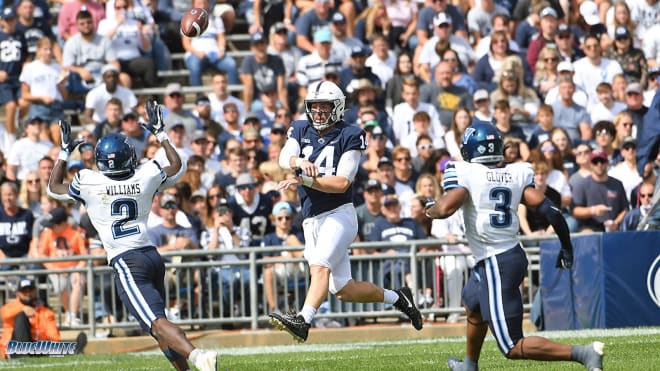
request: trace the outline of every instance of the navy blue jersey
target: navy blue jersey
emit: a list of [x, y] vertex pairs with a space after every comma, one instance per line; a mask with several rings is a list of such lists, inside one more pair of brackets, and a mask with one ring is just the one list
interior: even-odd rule
[[23, 64], [27, 56], [27, 44], [22, 34], [17, 31], [11, 34], [8, 34], [0, 31], [0, 70], [7, 72], [8, 76], [8, 80], [4, 83], [11, 82], [18, 83]]
[[262, 194], [254, 195], [259, 199], [255, 210], [251, 212], [246, 211], [242, 206], [238, 204], [235, 196], [228, 198], [228, 206], [233, 210], [233, 224], [242, 228], [245, 228], [249, 225], [252, 240], [250, 244], [252, 246], [258, 246], [261, 242], [261, 240], [265, 234], [272, 232], [274, 228], [269, 217], [272, 211], [273, 205], [270, 197]]
[[[305, 120], [299, 120], [292, 123], [289, 133], [289, 137], [296, 140], [301, 148], [300, 157], [312, 162], [319, 168], [319, 176], [335, 176], [338, 164], [342, 154], [351, 150], [364, 151], [367, 146], [365, 132], [357, 126], [348, 125], [342, 121], [334, 125], [330, 129], [322, 138], [317, 131]], [[302, 208], [302, 214], [304, 218], [315, 216], [324, 212], [332, 210], [344, 204], [352, 202], [353, 188], [352, 183], [344, 193], [330, 194], [307, 187], [302, 186], [298, 187]]]
[[[418, 222], [411, 218], [402, 218], [398, 223], [390, 223], [383, 215], [375, 220], [369, 241], [383, 241], [400, 242], [414, 240], [426, 239], [427, 237], [424, 231]], [[401, 251], [408, 251], [403, 247]]]
[[17, 214], [13, 216], [7, 215], [3, 207], [0, 207], [0, 249], [8, 258], [19, 257], [23, 257], [27, 255], [29, 249], [29, 245], [32, 238], [32, 232], [34, 220], [32, 212], [28, 209], [20, 208]]
[[35, 19], [32, 25], [27, 26], [22, 24], [21, 22], [17, 22], [16, 26], [16, 30], [23, 35], [27, 44], [27, 55], [34, 58], [37, 48], [37, 41], [43, 37], [47, 37], [52, 40], [56, 42], [56, 38], [50, 26], [43, 20], [39, 19]]

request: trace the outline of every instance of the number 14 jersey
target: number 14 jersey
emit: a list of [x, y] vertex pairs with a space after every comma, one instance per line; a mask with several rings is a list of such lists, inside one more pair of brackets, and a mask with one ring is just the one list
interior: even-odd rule
[[526, 187], [533, 186], [534, 173], [529, 163], [513, 163], [500, 168], [486, 166], [478, 163], [458, 162], [452, 162], [447, 165], [443, 181], [446, 190], [461, 187], [466, 188], [469, 193], [469, 199], [463, 204], [463, 208], [466, 236], [476, 260], [479, 261], [507, 250], [518, 244], [519, 220], [517, 214], [517, 208], [521, 201], [523, 193]]
[[125, 251], [153, 245], [147, 232], [147, 220], [151, 209], [154, 196], [158, 189], [167, 177], [157, 162], [151, 160], [137, 168], [132, 176], [122, 180], [117, 180], [109, 178], [97, 171], [84, 169], [77, 173], [69, 187], [69, 195], [85, 204], [91, 221], [99, 235], [107, 254], [108, 262]]

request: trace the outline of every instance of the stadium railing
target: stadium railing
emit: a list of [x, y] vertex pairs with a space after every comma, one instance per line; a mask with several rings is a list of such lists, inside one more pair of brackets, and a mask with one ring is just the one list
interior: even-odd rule
[[[309, 283], [309, 273], [303, 258], [281, 257], [277, 260], [261, 257], [265, 253], [281, 254], [286, 251], [301, 251], [302, 247], [273, 246], [222, 250], [189, 250], [162, 254], [167, 261], [165, 285], [167, 316], [178, 324], [195, 328], [204, 328], [209, 326], [251, 328], [256, 329], [267, 324], [269, 310], [262, 276], [265, 266], [280, 263], [288, 264], [281, 271], [288, 273], [274, 276], [275, 307], [280, 310], [301, 308]], [[36, 279], [39, 284], [40, 296], [55, 312], [59, 327], [100, 333], [112, 328], [137, 328], [137, 322], [127, 313], [116, 292], [112, 269], [107, 266], [102, 255], [75, 256], [76, 261], [87, 261], [84, 268], [50, 270], [44, 269], [23, 269], [29, 265], [58, 261], [72, 261], [71, 257], [43, 259], [6, 259], [0, 263], [17, 266], [22, 269], [0, 272], [0, 305], [15, 297], [15, 284], [19, 278], [28, 277]], [[441, 272], [439, 261], [452, 256], [467, 256], [467, 254], [443, 252], [441, 248], [448, 241], [440, 240], [419, 240], [396, 243], [373, 242], [352, 244], [351, 248], [366, 251], [361, 255], [351, 255], [353, 279], [370, 281], [387, 288], [396, 288], [405, 283], [416, 292], [431, 289], [433, 302], [419, 307], [427, 320], [464, 312], [461, 307], [447, 307], [447, 275]], [[385, 304], [342, 303], [330, 294], [316, 317], [318, 322], [331, 326], [346, 325], [369, 321], [377, 322], [385, 318], [396, 319], [400, 313]], [[54, 292], [47, 276], [51, 274], [81, 272], [85, 278], [86, 284], [80, 307], [82, 312], [80, 325], [65, 326], [65, 316], [58, 294]], [[535, 236], [524, 240], [529, 262], [527, 277], [522, 287], [525, 312], [530, 311], [539, 277], [539, 241], [555, 237]], [[221, 262], [223, 255], [240, 254], [241, 260]], [[466, 269], [462, 274], [464, 283], [470, 271]], [[387, 267], [405, 267], [393, 272]], [[379, 253], [396, 248], [396, 253]]]

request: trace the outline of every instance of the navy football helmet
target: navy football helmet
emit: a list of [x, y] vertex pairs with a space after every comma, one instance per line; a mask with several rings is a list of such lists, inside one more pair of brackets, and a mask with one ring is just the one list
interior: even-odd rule
[[467, 127], [462, 137], [461, 150], [461, 155], [465, 161], [475, 163], [496, 163], [503, 160], [503, 139], [494, 125], [486, 122], [477, 122]]
[[112, 177], [125, 175], [133, 171], [137, 165], [137, 159], [134, 148], [128, 141], [127, 137], [121, 134], [115, 133], [111, 133], [101, 138], [96, 145], [95, 152], [97, 167], [102, 174]]
[[[343, 118], [345, 107], [345, 97], [341, 89], [335, 84], [329, 81], [320, 81], [311, 84], [308, 88], [308, 91], [304, 101], [305, 110], [309, 123], [316, 129], [320, 131], [325, 129], [338, 122]], [[333, 107], [324, 122], [318, 122], [314, 121], [311, 109], [312, 103], [317, 103], [319, 102], [328, 102], [333, 104]]]

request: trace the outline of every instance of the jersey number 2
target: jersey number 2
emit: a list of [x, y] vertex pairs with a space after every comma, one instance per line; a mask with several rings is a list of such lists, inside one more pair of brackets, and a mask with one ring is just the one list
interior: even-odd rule
[[512, 217], [510, 208], [512, 196], [510, 189], [497, 187], [490, 190], [489, 199], [497, 201], [494, 208], [498, 213], [490, 214], [490, 225], [496, 228], [504, 228], [509, 227], [512, 223]]
[[117, 199], [111, 203], [111, 216], [122, 216], [126, 214], [124, 218], [117, 220], [112, 223], [112, 229], [113, 237], [117, 239], [131, 235], [136, 234], [140, 232], [139, 226], [135, 226], [128, 228], [124, 228], [124, 226], [127, 222], [135, 220], [137, 217], [137, 202], [132, 199]]

